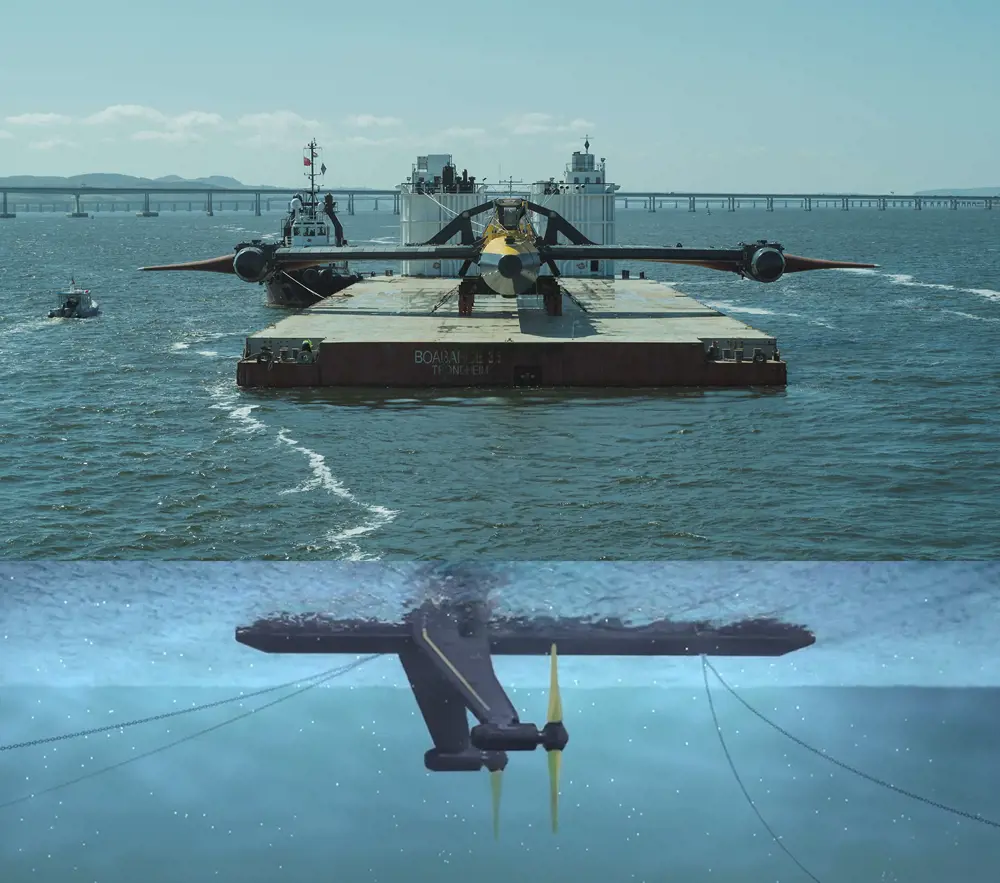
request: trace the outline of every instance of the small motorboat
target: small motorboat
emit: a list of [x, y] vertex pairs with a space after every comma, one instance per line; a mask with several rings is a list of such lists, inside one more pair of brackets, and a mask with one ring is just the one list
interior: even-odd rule
[[89, 289], [81, 289], [72, 279], [70, 289], [59, 293], [58, 298], [58, 306], [47, 314], [49, 318], [73, 318], [78, 319], [94, 317], [100, 314], [100, 308], [98, 302], [94, 300]]

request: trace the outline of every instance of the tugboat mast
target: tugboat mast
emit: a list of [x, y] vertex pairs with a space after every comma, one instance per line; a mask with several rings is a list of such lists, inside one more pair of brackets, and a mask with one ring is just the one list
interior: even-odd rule
[[308, 164], [308, 175], [310, 183], [310, 198], [312, 203], [316, 204], [316, 197], [315, 174], [316, 166], [315, 161], [318, 154], [317, 143], [314, 138], [306, 147], [309, 151]]

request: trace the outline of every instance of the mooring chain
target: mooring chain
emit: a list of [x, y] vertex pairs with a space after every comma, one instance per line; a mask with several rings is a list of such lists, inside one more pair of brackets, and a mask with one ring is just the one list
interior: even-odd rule
[[717, 670], [707, 658], [703, 657], [704, 663], [713, 673], [725, 689], [749, 711], [765, 723], [804, 749], [844, 770], [872, 783], [924, 804], [954, 815], [1000, 829], [1000, 823], [984, 816], [959, 809], [902, 788], [863, 771], [833, 757], [825, 752], [810, 745], [794, 735], [753, 707], [744, 699], [725, 681]]
[[12, 744], [0, 745], [0, 751], [6, 751], [62, 741], [123, 729], [143, 724], [171, 718], [186, 714], [223, 706], [234, 702], [251, 699], [266, 694], [323, 678], [331, 672], [328, 671], [303, 678], [217, 701], [187, 708], [170, 711], [148, 717], [83, 730], [57, 736], [45, 737]]
[[69, 780], [20, 797], [0, 803], [0, 810], [16, 806], [122, 768], [143, 759], [150, 757], [218, 730], [296, 697], [322, 684], [345, 674], [376, 658], [380, 654], [373, 654], [312, 677], [307, 683], [302, 680], [290, 683], [294, 685], [305, 684], [292, 692], [276, 698], [257, 707], [246, 710], [235, 716], [214, 724], [142, 753], [133, 755], [108, 766], [89, 771]]

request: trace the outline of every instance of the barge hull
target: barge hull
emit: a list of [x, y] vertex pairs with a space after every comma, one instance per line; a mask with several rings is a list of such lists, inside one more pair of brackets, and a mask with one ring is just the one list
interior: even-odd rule
[[237, 372], [237, 385], [247, 388], [352, 387], [426, 388], [441, 387], [547, 387], [626, 388], [689, 387], [733, 388], [787, 385], [786, 362], [708, 361], [700, 344], [651, 343], [495, 344], [488, 347], [452, 343], [445, 350], [440, 343], [322, 343], [316, 362], [308, 365], [240, 360]]
[[[547, 315], [535, 296], [514, 301], [478, 297], [473, 316], [459, 316], [456, 280], [387, 277], [363, 280], [344, 292], [249, 337], [237, 370], [237, 383], [244, 388], [352, 387], [407, 388], [454, 387], [560, 387], [619, 388], [706, 387], [722, 388], [781, 387], [787, 384], [787, 367], [778, 354], [776, 339], [660, 283], [647, 280], [563, 279], [564, 305], [562, 316]], [[316, 361], [304, 365], [294, 360], [303, 339], [312, 341]], [[260, 358], [266, 347], [275, 359]]]

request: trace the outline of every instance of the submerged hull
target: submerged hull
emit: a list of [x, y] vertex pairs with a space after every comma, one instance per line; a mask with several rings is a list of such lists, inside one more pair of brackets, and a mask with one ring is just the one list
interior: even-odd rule
[[311, 268], [307, 270], [284, 272], [269, 277], [264, 283], [267, 293], [267, 302], [268, 306], [298, 309], [309, 307], [330, 296], [339, 293], [362, 278], [359, 274], [346, 273], [331, 266], [323, 268]]

